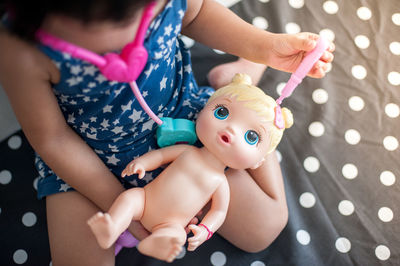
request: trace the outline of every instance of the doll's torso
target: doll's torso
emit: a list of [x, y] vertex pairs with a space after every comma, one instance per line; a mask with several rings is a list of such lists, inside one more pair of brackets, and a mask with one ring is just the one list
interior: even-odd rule
[[146, 200], [145, 210], [143, 215], [141, 221], [145, 228], [149, 230], [162, 223], [177, 223], [185, 227], [191, 219], [205, 206], [217, 189], [226, 178], [224, 171], [224, 166], [219, 162], [216, 164], [220, 167], [210, 166], [210, 158], [204, 148], [190, 147], [175, 160], [153, 181], [144, 187]]

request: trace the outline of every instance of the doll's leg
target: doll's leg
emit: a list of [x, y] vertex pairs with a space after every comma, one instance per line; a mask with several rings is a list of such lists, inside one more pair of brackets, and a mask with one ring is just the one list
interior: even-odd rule
[[47, 219], [49, 237], [52, 262], [53, 265], [61, 266], [65, 265], [88, 266], [93, 265], [97, 266], [102, 265], [114, 265], [115, 261], [114, 249], [102, 249], [98, 244], [86, 221], [100, 209], [78, 192], [66, 192], [52, 195], [46, 197]]
[[275, 153], [268, 155], [265, 162], [257, 169], [252, 171], [250, 177], [249, 172], [230, 169], [227, 172], [228, 181], [230, 186], [230, 203], [226, 219], [224, 223], [218, 231], [219, 234], [239, 248], [249, 252], [257, 252], [262, 250], [269, 246], [272, 242], [280, 233], [287, 223], [288, 215], [282, 175]]
[[132, 188], [125, 191], [118, 196], [107, 213], [99, 212], [87, 221], [94, 234], [100, 246], [105, 249], [111, 247], [117, 239], [129, 226], [132, 220], [138, 220], [142, 217], [145, 203], [145, 193], [143, 188]]
[[169, 262], [172, 262], [182, 249], [182, 247], [186, 241], [186, 233], [184, 229], [181, 225], [175, 224], [168, 223], [159, 225], [152, 229], [152, 234], [140, 242], [138, 246], [138, 250], [143, 254], [162, 260]]
[[237, 73], [245, 73], [249, 75], [252, 79], [254, 85], [258, 84], [263, 74], [266, 69], [266, 66], [262, 64], [258, 64], [247, 60], [240, 57], [237, 61], [227, 63], [219, 65], [210, 70], [207, 77], [210, 84], [213, 88], [217, 89], [229, 84], [231, 81], [233, 76]]

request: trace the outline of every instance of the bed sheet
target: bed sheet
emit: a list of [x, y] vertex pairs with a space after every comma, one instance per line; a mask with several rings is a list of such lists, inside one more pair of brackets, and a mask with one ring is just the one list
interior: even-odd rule
[[[285, 186], [289, 210], [288, 225], [268, 249], [258, 253], [250, 254], [237, 249], [217, 235], [205, 243], [195, 252], [183, 252], [174, 263], [168, 264], [140, 255], [136, 249], [124, 249], [117, 257], [117, 265], [240, 265], [260, 266], [270, 265], [400, 265], [400, 209], [399, 160], [400, 120], [400, 0], [375, 1], [371, 0], [335, 1], [311, 0], [235, 0], [222, 2], [248, 22], [268, 31], [295, 33], [301, 31], [319, 32], [336, 42], [335, 60], [327, 76], [319, 80], [307, 78], [283, 104], [294, 112], [295, 125], [286, 132], [277, 150], [285, 180]], [[45, 218], [45, 202], [36, 200], [35, 184], [37, 177], [33, 163], [33, 151], [20, 130], [0, 143], [0, 265], [51, 265]], [[235, 57], [213, 50], [187, 40], [188, 45], [192, 46], [193, 69], [200, 84], [206, 84], [206, 74], [214, 65], [235, 60]], [[273, 97], [277, 98], [289, 74], [268, 68], [259, 85]]]

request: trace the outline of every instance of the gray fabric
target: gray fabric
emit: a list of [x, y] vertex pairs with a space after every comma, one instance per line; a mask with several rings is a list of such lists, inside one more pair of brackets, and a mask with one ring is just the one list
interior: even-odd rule
[[[399, 204], [400, 200], [399, 167], [400, 149], [394, 145], [395, 150], [388, 150], [383, 143], [388, 135], [400, 140], [400, 124], [396, 109], [391, 113], [389, 103], [400, 105], [399, 74], [400, 70], [399, 45], [400, 27], [393, 13], [400, 14], [400, 0], [374, 1], [370, 0], [304, 1], [305, 5], [300, 8], [292, 7], [302, 1], [262, 0], [245, 0], [235, 4], [230, 8], [250, 23], [259, 15], [268, 21], [268, 31], [285, 33], [287, 22], [297, 23], [303, 31], [319, 32], [324, 29], [329, 29], [335, 33], [336, 52], [332, 70], [321, 80], [306, 78], [290, 98], [286, 99], [283, 104], [294, 112], [295, 125], [286, 132], [278, 150], [282, 158], [281, 165], [285, 179], [285, 185], [289, 209], [289, 224], [272, 245], [263, 252], [251, 254], [238, 250], [216, 234], [195, 252], [187, 252], [172, 264], [163, 263], [140, 255], [136, 249], [124, 249], [117, 258], [118, 265], [249, 265], [253, 266], [270, 265], [400, 265], [400, 241]], [[43, 201], [36, 201], [32, 184], [36, 176], [32, 169], [32, 152], [22, 135], [17, 133], [24, 142], [19, 150], [9, 149], [6, 139], [0, 146], [0, 172], [8, 168], [13, 174], [12, 183], [0, 185], [0, 228], [5, 228], [6, 247], [0, 253], [0, 265], [13, 265], [13, 256], [18, 249], [24, 249], [28, 255], [25, 265], [49, 265], [50, 260], [46, 232]], [[192, 48], [193, 68], [200, 84], [206, 84], [206, 74], [212, 66], [235, 59], [229, 55], [220, 55], [198, 43]], [[278, 97], [276, 90], [279, 84], [288, 80], [290, 74], [268, 69], [260, 83], [261, 87], [274, 97]], [[32, 227], [21, 226], [21, 217], [28, 211], [35, 212], [38, 222]], [[354, 41], [357, 35], [365, 35], [369, 40], [369, 47], [361, 50]], [[361, 20], [356, 11], [363, 6], [368, 7], [372, 14], [369, 20]], [[327, 102], [317, 104], [314, 100], [318, 89], [323, 89], [328, 96]], [[337, 13], [329, 14], [323, 9], [336, 2], [339, 8]], [[368, 74], [362, 79], [354, 78], [353, 73], [359, 78], [358, 65], [363, 66]], [[364, 101], [364, 107], [358, 111], [353, 110], [363, 106], [349, 100], [356, 95]], [[311, 126], [314, 135], [319, 133], [318, 128], [322, 123], [324, 130], [322, 135], [317, 137], [310, 134], [310, 126], [317, 125], [316, 129]], [[358, 141], [355, 131], [359, 132], [360, 140]], [[13, 181], [21, 183], [19, 188]], [[24, 197], [16, 192], [21, 191]]]

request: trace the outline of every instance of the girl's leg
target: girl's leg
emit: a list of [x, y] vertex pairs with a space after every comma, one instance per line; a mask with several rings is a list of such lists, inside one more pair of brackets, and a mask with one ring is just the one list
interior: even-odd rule
[[57, 266], [69, 265], [86, 266], [93, 265], [97, 266], [102, 265], [115, 265], [114, 249], [112, 248], [106, 250], [101, 248], [98, 244], [92, 232], [87, 224], [87, 220], [100, 209], [78, 192], [73, 191], [62, 193], [54, 194], [46, 197], [47, 218], [50, 246], [52, 261], [52, 265]]
[[286, 225], [288, 217], [288, 213], [281, 170], [277, 159], [275, 153], [268, 155], [264, 164], [257, 169], [250, 172], [230, 169], [226, 172], [230, 188], [230, 203], [227, 216], [224, 223], [218, 231], [220, 235], [239, 248], [248, 252], [258, 252], [269, 246], [280, 233]]
[[262, 64], [258, 64], [247, 60], [240, 57], [237, 61], [227, 63], [219, 65], [210, 70], [207, 77], [210, 85], [215, 89], [217, 89], [229, 84], [236, 73], [244, 73], [249, 75], [252, 79], [254, 85], [258, 84], [265, 70], [266, 70], [266, 66]]

